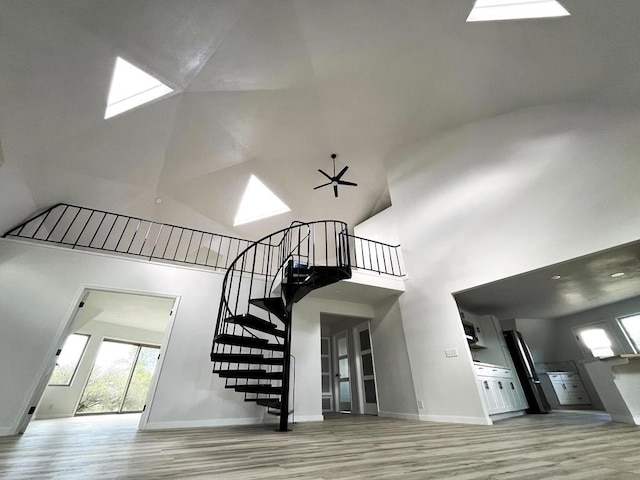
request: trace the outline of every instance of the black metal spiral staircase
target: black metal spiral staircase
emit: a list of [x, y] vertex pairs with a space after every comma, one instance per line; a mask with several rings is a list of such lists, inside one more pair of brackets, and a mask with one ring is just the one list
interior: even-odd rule
[[224, 279], [222, 293], [211, 354], [211, 360], [214, 364], [213, 372], [225, 379], [225, 386], [243, 394], [245, 400], [266, 407], [269, 413], [279, 416], [279, 431], [288, 431], [290, 381], [291, 337], [293, 305], [314, 290], [351, 277], [349, 243], [346, 224], [338, 221], [320, 221], [309, 223], [295, 222], [288, 228], [272, 234], [254, 243], [240, 253], [228, 269]]

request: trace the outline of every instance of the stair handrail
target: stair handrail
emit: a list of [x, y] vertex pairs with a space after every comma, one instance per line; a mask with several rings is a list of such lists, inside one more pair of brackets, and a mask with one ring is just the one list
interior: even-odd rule
[[[226, 295], [228, 289], [233, 280], [233, 274], [238, 271], [242, 273], [249, 274], [252, 282], [256, 274], [255, 270], [251, 271], [247, 271], [243, 268], [237, 269], [237, 266], [246, 259], [248, 253], [256, 248], [260, 245], [264, 246], [268, 249], [284, 247], [286, 248], [287, 244], [287, 236], [294, 228], [309, 227], [309, 232], [306, 238], [310, 238], [311, 226], [321, 224], [327, 225], [329, 223], [336, 225], [339, 224], [343, 226], [340, 231], [334, 230], [340, 240], [338, 255], [341, 265], [349, 266], [350, 264], [348, 239], [346, 237], [348, 233], [346, 223], [338, 220], [321, 220], [323, 221], [306, 222], [294, 221], [290, 226], [277, 231], [263, 237], [247, 246], [244, 250], [240, 251], [236, 258], [230, 263], [225, 274], [222, 285], [222, 293], [214, 337], [220, 334], [220, 332], [225, 314], [234, 315], [238, 313], [231, 308], [229, 300]], [[283, 254], [279, 256], [278, 264], [274, 273], [269, 272], [270, 261], [266, 261], [266, 270], [261, 273], [265, 278], [265, 287], [267, 278], [272, 276], [275, 278], [284, 268], [293, 251], [289, 251], [287, 255]], [[271, 240], [280, 235], [283, 235], [279, 242], [275, 243]], [[296, 247], [300, 246], [301, 242], [299, 242]], [[265, 288], [265, 295], [268, 290]]]

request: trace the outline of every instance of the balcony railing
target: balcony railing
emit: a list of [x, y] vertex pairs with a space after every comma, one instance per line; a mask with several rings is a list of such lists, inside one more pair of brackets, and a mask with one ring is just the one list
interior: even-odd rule
[[[57, 204], [42, 212], [5, 233], [3, 237], [51, 243], [75, 249], [93, 250], [133, 256], [158, 261], [173, 262], [217, 269], [226, 270], [244, 249], [252, 245], [252, 241], [169, 224], [161, 223], [125, 215], [67, 204]], [[359, 237], [348, 235], [351, 267], [386, 275], [404, 276], [399, 247]], [[267, 263], [268, 258], [256, 258], [257, 262]], [[261, 268], [257, 268], [255, 272], [260, 272]]]

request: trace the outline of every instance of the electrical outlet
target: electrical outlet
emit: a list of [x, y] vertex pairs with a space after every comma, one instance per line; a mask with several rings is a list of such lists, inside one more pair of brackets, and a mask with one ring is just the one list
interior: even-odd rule
[[423, 409], [424, 408], [424, 404], [422, 400], [417, 400], [417, 405], [419, 409]]
[[458, 353], [457, 349], [453, 348], [449, 349], [445, 349], [444, 351], [445, 353], [445, 357], [457, 357], [458, 355]]

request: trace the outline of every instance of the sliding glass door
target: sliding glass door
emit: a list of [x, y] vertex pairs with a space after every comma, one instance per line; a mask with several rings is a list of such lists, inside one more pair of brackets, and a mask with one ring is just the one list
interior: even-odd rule
[[107, 340], [103, 340], [92, 371], [76, 411], [77, 414], [116, 413], [140, 412], [143, 410], [148, 391], [157, 361], [160, 347], [151, 346]]

